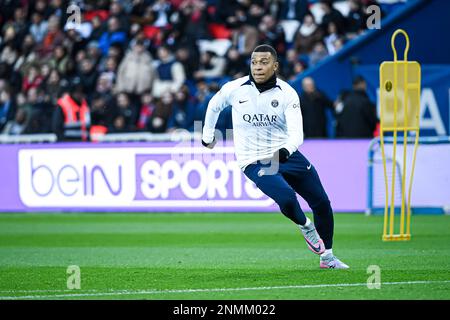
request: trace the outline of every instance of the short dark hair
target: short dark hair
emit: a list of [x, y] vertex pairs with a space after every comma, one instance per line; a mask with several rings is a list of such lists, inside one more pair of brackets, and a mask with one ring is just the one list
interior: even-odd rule
[[266, 44], [264, 44], [256, 47], [253, 51], [254, 52], [269, 52], [272, 56], [274, 60], [274, 61], [278, 61], [278, 58], [276, 50], [271, 46]]
[[366, 81], [361, 75], [357, 75], [353, 80], [353, 86], [355, 86], [366, 82]]

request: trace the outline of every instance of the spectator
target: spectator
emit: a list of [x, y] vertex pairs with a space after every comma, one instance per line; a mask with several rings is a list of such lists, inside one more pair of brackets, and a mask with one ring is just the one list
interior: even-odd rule
[[65, 38], [64, 34], [60, 29], [60, 22], [58, 16], [52, 15], [48, 21], [48, 30], [43, 40], [37, 48], [37, 50], [42, 58], [47, 58], [51, 55], [55, 48], [55, 47], [63, 44]]
[[151, 92], [144, 92], [141, 97], [141, 106], [139, 114], [139, 118], [137, 124], [137, 129], [140, 130], [145, 130], [149, 121], [150, 118], [155, 108], [154, 100], [151, 94]]
[[131, 18], [131, 22], [136, 23], [142, 26], [152, 26], [153, 24], [156, 20], [155, 13], [152, 9], [152, 7], [144, 4], [141, 6], [138, 4], [134, 3], [133, 8], [131, 13], [132, 17]]
[[76, 72], [79, 73], [81, 69], [82, 62], [87, 59], [87, 55], [85, 50], [80, 50], [76, 52], [75, 57], [74, 59], [68, 59], [70, 60], [74, 60], [76, 67]]
[[17, 109], [15, 116], [13, 120], [8, 121], [3, 129], [3, 134], [12, 135], [18, 135], [26, 133], [27, 126], [29, 121], [29, 117], [26, 109], [20, 108], [21, 109]]
[[93, 88], [96, 84], [98, 75], [94, 67], [95, 67], [94, 62], [87, 58], [81, 61], [81, 64], [78, 76], [79, 76], [81, 82], [83, 86], [83, 90], [87, 93], [87, 100], [90, 101], [91, 95], [94, 92], [91, 92], [91, 88]]
[[126, 32], [130, 29], [130, 24], [128, 16], [124, 11], [121, 1], [114, 0], [116, 1], [111, 1], [109, 9], [110, 15], [110, 17], [114, 17], [118, 19], [119, 25], [119, 29], [125, 32]]
[[37, 65], [31, 65], [24, 77], [23, 80], [22, 86], [22, 90], [25, 94], [30, 89], [39, 87], [43, 81], [43, 76], [41, 75]]
[[176, 52], [176, 59], [182, 64], [187, 79], [193, 79], [194, 77], [194, 72], [198, 69], [199, 65], [199, 60], [196, 48], [185, 46], [181, 46], [183, 47], [178, 48]]
[[34, 11], [34, 12], [39, 14], [43, 19], [48, 19], [48, 18], [51, 14], [51, 9], [47, 6], [47, 2], [49, 1], [43, 0], [37, 0], [36, 2], [35, 0]]
[[111, 79], [112, 83], [115, 83], [116, 81], [117, 70], [118, 70], [116, 59], [112, 57], [109, 57], [106, 61], [105, 69], [102, 71], [100, 75], [103, 76], [101, 75], [107, 74], [109, 79]]
[[305, 70], [305, 66], [304, 62], [301, 61], [297, 52], [295, 49], [289, 49], [287, 52], [286, 56], [286, 60], [282, 65], [281, 73], [283, 77], [289, 81], [294, 79], [294, 78]]
[[180, 11], [180, 22], [178, 26], [178, 30], [182, 30], [184, 37], [186, 42], [194, 42], [199, 39], [207, 39], [211, 36], [209, 36], [207, 21], [208, 17], [207, 10], [207, 5], [206, 1], [202, 0], [184, 0], [181, 4], [179, 9]]
[[172, 114], [173, 104], [173, 95], [169, 92], [165, 92], [160, 99], [157, 100], [155, 109], [154, 109], [147, 125], [148, 131], [155, 133], [162, 133], [166, 131], [168, 126], [168, 122]]
[[154, 3], [151, 8], [154, 13], [155, 18], [156, 16], [156, 21], [154, 22], [154, 26], [159, 27], [165, 27], [169, 22], [169, 18], [172, 10], [172, 6], [170, 2], [166, 0], [155, 0]]
[[323, 38], [324, 34], [323, 30], [316, 24], [313, 14], [308, 14], [304, 16], [304, 21], [299, 29], [295, 38], [294, 46], [299, 54], [309, 54], [312, 50], [315, 43]]
[[116, 90], [119, 92], [125, 92], [131, 94], [142, 94], [143, 92], [151, 89], [155, 76], [155, 72], [151, 55], [146, 51], [142, 42], [138, 41], [126, 55], [118, 69]]
[[26, 133], [47, 133], [51, 131], [51, 119], [53, 110], [53, 106], [46, 101], [45, 100], [45, 94], [41, 88], [30, 88], [27, 93], [27, 98], [26, 103], [24, 107], [27, 111], [29, 116], [29, 122], [27, 126]]
[[361, 31], [365, 29], [366, 25], [366, 15], [362, 9], [362, 5], [361, 5], [360, 1], [354, 0], [350, 0], [348, 1], [350, 10], [346, 18], [347, 31], [352, 34], [356, 34], [361, 32]]
[[115, 58], [111, 57], [109, 57], [106, 61], [105, 69], [104, 69], [103, 73], [108, 73], [112, 75], [113, 81], [115, 81], [118, 70], [117, 61]]
[[130, 31], [129, 36], [131, 40], [129, 43], [128, 47], [131, 48], [135, 45], [136, 42], [141, 42], [146, 50], [149, 50], [151, 46], [151, 39], [149, 39], [143, 31], [141, 26], [135, 23], [131, 27]]
[[245, 59], [249, 59], [252, 52], [258, 43], [259, 35], [257, 28], [245, 24], [239, 21], [234, 24], [232, 31], [232, 46], [236, 47], [239, 52]]
[[286, 0], [281, 2], [281, 5], [279, 11], [278, 20], [296, 20], [302, 23], [305, 16], [309, 11], [308, 8], [308, 0]]
[[156, 74], [157, 76], [154, 82], [153, 87], [152, 93], [154, 97], [158, 98], [162, 96], [164, 92], [169, 92], [173, 93], [178, 91], [181, 87], [186, 79], [183, 67], [180, 62], [176, 60], [168, 48], [163, 46], [158, 49], [157, 53], [159, 59], [156, 64]]
[[246, 62], [244, 58], [240, 55], [238, 51], [235, 47], [231, 47], [228, 51], [226, 55], [227, 60], [226, 61], [225, 75], [232, 77], [234, 79], [247, 75], [249, 70], [249, 67]]
[[120, 92], [116, 97], [115, 104], [115, 109], [114, 113], [115, 115], [115, 119], [118, 117], [122, 117], [124, 121], [124, 126], [123, 128], [127, 131], [131, 132], [136, 130], [136, 126], [138, 115], [137, 107], [132, 103], [128, 94], [124, 92]]
[[246, 23], [254, 27], [258, 27], [259, 24], [261, 20], [265, 13], [265, 11], [264, 7], [262, 3], [258, 4], [259, 3], [252, 3], [249, 8], [247, 16]]
[[171, 116], [168, 121], [168, 125], [167, 126], [169, 130], [180, 129], [191, 130], [193, 126], [195, 113], [195, 106], [193, 102], [189, 96], [189, 90], [187, 86], [183, 86], [179, 92], [175, 93], [175, 97]]
[[[57, 45], [54, 50], [54, 54], [52, 58], [48, 60], [49, 65], [50, 67], [55, 69], [62, 75], [66, 75], [69, 62], [69, 56], [67, 55], [67, 51], [65, 47], [61, 45]], [[80, 61], [81, 63], [81, 58]]]
[[77, 29], [68, 29], [66, 32], [66, 38], [63, 44], [71, 54], [71, 56], [75, 55], [80, 51], [82, 50], [86, 52], [86, 49], [87, 39], [84, 39]]
[[108, 132], [113, 133], [124, 133], [129, 132], [129, 129], [128, 129], [125, 117], [123, 115], [119, 114], [114, 119], [112, 125], [108, 128]]
[[341, 37], [337, 38], [333, 43], [333, 47], [334, 45], [335, 52], [337, 52], [342, 49], [345, 43], [345, 41], [344, 37]]
[[2, 89], [0, 93], [0, 131], [2, 131], [7, 122], [13, 119], [16, 111], [14, 100], [12, 98], [12, 93], [10, 89], [6, 87], [6, 88]]
[[235, 22], [235, 18], [234, 15], [239, 6], [238, 0], [217, 0], [216, 3], [216, 8], [213, 21], [214, 20], [221, 24], [225, 24], [229, 27]]
[[102, 56], [98, 64], [98, 71], [101, 72], [107, 71], [109, 69], [107, 66], [107, 61], [111, 59], [114, 59], [117, 68], [118, 62], [122, 60], [122, 52], [120, 48], [114, 45], [112, 45], [109, 50], [107, 56]]
[[300, 96], [301, 105], [303, 120], [303, 126], [305, 138], [323, 138], [327, 137], [327, 133], [326, 126], [327, 128], [326, 109], [333, 110], [333, 102], [323, 93], [316, 88], [314, 80], [310, 77], [305, 77], [302, 82], [302, 92]]
[[108, 72], [103, 72], [99, 77], [97, 81], [95, 94], [102, 95], [106, 96], [110, 98], [112, 97], [112, 93], [114, 80], [114, 76], [112, 73]]
[[66, 79], [62, 78], [58, 71], [55, 69], [51, 69], [50, 73], [48, 77], [44, 82], [42, 86], [43, 90], [47, 96], [49, 101], [52, 105], [56, 105], [57, 101], [57, 100], [61, 95], [64, 89], [67, 87], [68, 83]]
[[122, 45], [126, 42], [127, 38], [126, 33], [120, 29], [120, 25], [119, 20], [115, 17], [111, 17], [108, 21], [108, 30], [103, 33], [99, 40], [99, 47], [103, 55], [107, 55], [109, 49], [112, 44], [116, 43]]
[[90, 109], [85, 98], [85, 95], [83, 91], [83, 86], [78, 78], [72, 81], [71, 87], [69, 92], [64, 94], [59, 100], [58, 98], [57, 106], [53, 114], [52, 125], [52, 130], [57, 136], [59, 141], [65, 140], [74, 141], [87, 141], [90, 139], [89, 134], [89, 130], [91, 125], [90, 114]]
[[[22, 43], [23, 39], [27, 33], [29, 24], [27, 21], [27, 14], [24, 7], [18, 7], [14, 9], [14, 17], [12, 21], [8, 21], [11, 17], [10, 15], [4, 15], [2, 11], [2, 21], [7, 21], [3, 27], [3, 32], [11, 28], [14, 35], [14, 40], [16, 45]], [[3, 1], [2, 7], [7, 4]], [[3, 41], [7, 41], [9, 39], [4, 38]]]
[[24, 38], [24, 39], [23, 43], [21, 47], [20, 54], [14, 65], [14, 70], [22, 73], [23, 74], [25, 70], [29, 68], [31, 64], [33, 64], [37, 61], [38, 57], [34, 49], [35, 47], [35, 43], [33, 37], [29, 34], [27, 34]]
[[260, 36], [260, 42], [268, 44], [272, 46], [277, 52], [280, 56], [284, 56], [286, 49], [285, 34], [283, 28], [277, 22], [273, 16], [269, 15], [265, 15], [262, 19], [259, 25], [259, 30], [261, 31]]
[[309, 55], [309, 65], [312, 66], [316, 65], [319, 62], [328, 56], [328, 53], [325, 46], [323, 42], [319, 41], [314, 44], [313, 50]]
[[113, 119], [114, 114], [112, 105], [110, 101], [107, 96], [98, 94], [93, 97], [91, 104], [91, 114], [90, 112], [91, 118], [92, 126], [102, 126], [107, 129], [107, 128], [111, 127]]
[[338, 99], [336, 103], [337, 121], [337, 129], [336, 133], [337, 137], [346, 138], [371, 138], [376, 128], [377, 121], [376, 107], [369, 99], [366, 92], [367, 86], [365, 80], [361, 77], [357, 77], [353, 83], [353, 91], [349, 92], [343, 92]]
[[30, 33], [32, 36], [35, 42], [42, 42], [47, 32], [48, 28], [48, 22], [44, 21], [42, 16], [39, 12], [35, 12], [32, 16], [32, 23], [30, 27]]
[[336, 46], [336, 42], [340, 37], [341, 36], [338, 32], [335, 22], [331, 22], [328, 24], [327, 35], [324, 39], [325, 44], [328, 52], [331, 56], [332, 55], [336, 53], [338, 49]]
[[326, 32], [328, 28], [328, 24], [331, 22], [335, 23], [337, 30], [338, 33], [344, 33], [345, 29], [345, 19], [341, 13], [333, 7], [332, 2], [332, 0], [322, 0], [320, 4], [322, 10], [323, 10], [324, 14], [322, 18], [322, 22], [321, 26], [324, 31]]
[[90, 39], [95, 42], [96, 40], [97, 44], [103, 34], [105, 33], [105, 29], [100, 17], [97, 15], [93, 17], [91, 21], [92, 27], [92, 31], [90, 35]]
[[306, 64], [302, 61], [300, 60], [298, 60], [294, 62], [292, 74], [287, 78], [289, 82], [295, 79], [297, 75], [299, 75], [304, 72], [307, 68]]
[[212, 85], [208, 85], [206, 82], [202, 81], [197, 84], [197, 89], [196, 94], [194, 98], [196, 103], [196, 110], [194, 120], [200, 121], [204, 121], [204, 119], [206, 112], [207, 107], [210, 100], [212, 98], [216, 91]]
[[[65, 4], [63, 0], [51, 0], [50, 2], [49, 0], [48, 13], [48, 14], [53, 15], [57, 17], [64, 18], [64, 14], [66, 11], [66, 9]], [[50, 16], [46, 15], [46, 19]]]
[[101, 59], [101, 52], [99, 48], [98, 43], [97, 41], [92, 40], [87, 44], [86, 51], [87, 58], [88, 58], [93, 61], [93, 62], [96, 67], [99, 63]]
[[12, 66], [16, 61], [18, 57], [18, 51], [11, 41], [3, 46], [2, 45], [2, 49], [0, 57], [0, 63], [4, 62], [10, 66]]
[[44, 63], [40, 65], [40, 74], [43, 78], [43, 82], [45, 82], [48, 78], [50, 74], [51, 70], [50, 66], [46, 63]]

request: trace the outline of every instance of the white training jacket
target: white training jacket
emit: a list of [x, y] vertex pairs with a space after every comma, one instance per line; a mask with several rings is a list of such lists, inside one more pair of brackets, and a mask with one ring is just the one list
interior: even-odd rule
[[205, 143], [213, 142], [215, 128], [220, 112], [228, 106], [232, 106], [233, 136], [236, 156], [239, 167], [244, 171], [246, 166], [258, 160], [269, 159], [279, 148], [286, 148], [292, 155], [303, 142], [303, 127], [299, 96], [295, 90], [285, 81], [278, 79], [275, 87], [260, 93], [250, 78], [246, 76], [227, 83], [213, 96], [208, 105], [203, 129], [202, 138]]

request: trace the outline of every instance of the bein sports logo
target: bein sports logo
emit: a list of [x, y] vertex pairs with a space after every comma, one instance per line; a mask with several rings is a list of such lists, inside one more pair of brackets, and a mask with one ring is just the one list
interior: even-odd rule
[[[118, 164], [117, 172], [118, 182], [115, 190], [106, 174], [104, 169], [99, 165], [95, 165], [90, 169], [85, 165], [81, 166], [81, 170], [75, 166], [70, 164], [64, 165], [58, 169], [54, 170], [49, 166], [45, 164], [35, 165], [33, 156], [30, 158], [31, 182], [31, 187], [35, 194], [41, 197], [45, 197], [54, 192], [58, 192], [66, 197], [71, 197], [80, 192], [85, 196], [92, 196], [96, 194], [95, 190], [96, 182], [100, 179], [102, 180], [112, 195], [116, 196], [120, 194], [122, 189], [122, 166]], [[47, 179], [47, 183], [42, 184], [41, 181]]]
[[220, 206], [224, 207], [245, 206], [266, 207], [272, 205], [273, 201], [267, 198], [248, 180], [243, 175], [235, 161], [225, 161], [218, 158], [208, 162], [200, 157], [190, 158], [185, 156], [183, 161], [175, 161], [172, 153], [176, 148], [115, 148], [51, 149], [23, 150], [19, 151], [19, 192], [22, 202], [28, 207], [81, 207], [85, 208], [118, 207], [168, 208], [177, 207], [208, 207]]

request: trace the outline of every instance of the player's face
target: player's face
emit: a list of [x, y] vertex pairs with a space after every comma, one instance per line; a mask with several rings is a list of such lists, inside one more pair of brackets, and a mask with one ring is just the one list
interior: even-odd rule
[[263, 83], [267, 81], [276, 71], [278, 67], [278, 62], [276, 62], [270, 52], [253, 52], [251, 58], [251, 73], [256, 83]]

